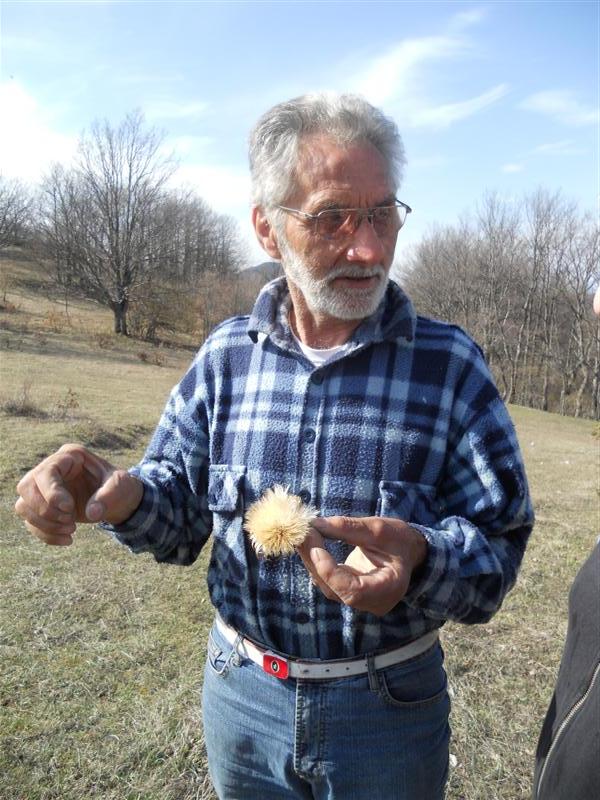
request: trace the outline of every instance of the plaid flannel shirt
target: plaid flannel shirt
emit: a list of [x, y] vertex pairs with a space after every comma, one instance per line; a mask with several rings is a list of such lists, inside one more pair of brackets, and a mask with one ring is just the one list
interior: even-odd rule
[[[349, 657], [402, 644], [442, 625], [448, 619], [477, 624], [490, 618], [514, 583], [533, 521], [527, 482], [514, 428], [478, 347], [460, 328], [417, 316], [408, 298], [392, 280], [380, 308], [353, 333], [350, 349], [318, 369], [301, 354], [287, 321], [290, 300], [284, 277], [269, 283], [260, 293], [251, 316], [230, 319], [215, 329], [170, 397], [142, 462], [131, 471], [145, 483], [143, 502], [131, 518], [111, 531], [134, 552], [151, 551], [159, 561], [189, 565], [213, 533], [208, 583], [211, 600], [226, 622], [256, 641], [291, 656], [327, 659]], [[380, 516], [400, 518], [414, 525], [428, 540], [428, 555], [403, 600], [382, 618], [327, 599], [313, 584], [299, 556], [258, 560], [243, 529], [243, 511], [267, 489], [278, 482], [317, 507], [321, 515]], [[339, 562], [347, 558], [350, 548], [342, 542], [326, 542]]]

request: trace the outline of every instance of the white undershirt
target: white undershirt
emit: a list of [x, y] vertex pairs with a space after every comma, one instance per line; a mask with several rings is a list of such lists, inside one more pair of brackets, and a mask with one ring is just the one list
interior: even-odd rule
[[317, 368], [327, 363], [340, 353], [349, 349], [350, 343], [346, 343], [329, 348], [319, 349], [313, 348], [305, 344], [293, 334], [298, 345], [303, 353]]

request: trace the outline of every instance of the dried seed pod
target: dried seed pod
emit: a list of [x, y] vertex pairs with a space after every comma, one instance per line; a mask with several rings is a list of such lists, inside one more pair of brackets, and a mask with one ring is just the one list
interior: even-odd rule
[[245, 516], [245, 528], [258, 555], [267, 556], [290, 555], [304, 540], [308, 534], [311, 520], [317, 515], [317, 510], [304, 504], [299, 496], [290, 494], [288, 488], [276, 484], [264, 493], [262, 497], [250, 506]]

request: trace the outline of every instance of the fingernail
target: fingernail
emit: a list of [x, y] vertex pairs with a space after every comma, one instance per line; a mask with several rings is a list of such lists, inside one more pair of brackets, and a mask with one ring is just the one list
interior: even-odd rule
[[87, 506], [86, 510], [86, 514], [87, 518], [91, 521], [97, 521], [101, 519], [103, 515], [104, 509], [101, 503], [97, 502], [92, 502]]
[[319, 562], [328, 556], [327, 552], [322, 547], [314, 546], [310, 548], [310, 552], [313, 563]]

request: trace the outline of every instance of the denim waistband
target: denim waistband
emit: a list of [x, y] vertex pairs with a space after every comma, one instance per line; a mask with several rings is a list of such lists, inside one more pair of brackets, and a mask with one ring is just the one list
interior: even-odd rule
[[365, 655], [355, 658], [335, 660], [300, 660], [263, 648], [245, 637], [230, 626], [217, 613], [215, 621], [217, 629], [229, 643], [233, 645], [239, 654], [245, 656], [258, 665], [267, 673], [279, 679], [292, 678], [306, 680], [319, 680], [355, 676], [369, 673], [370, 665], [377, 670], [398, 664], [418, 656], [430, 648], [438, 641], [439, 635], [437, 630], [429, 632], [421, 637], [399, 647], [382, 653]]

